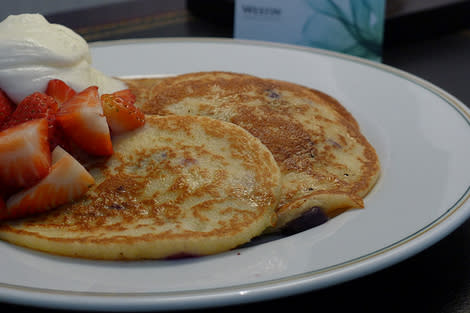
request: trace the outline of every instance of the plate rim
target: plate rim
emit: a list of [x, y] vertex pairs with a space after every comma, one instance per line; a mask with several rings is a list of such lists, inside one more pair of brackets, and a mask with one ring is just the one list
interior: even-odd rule
[[[352, 259], [311, 271], [280, 278], [243, 284], [198, 290], [188, 290], [161, 292], [105, 292], [67, 291], [15, 285], [0, 282], [0, 299], [6, 302], [53, 308], [67, 308], [99, 310], [150, 310], [200, 308], [254, 302], [292, 295], [324, 288], [370, 274], [402, 261], [424, 250], [448, 235], [466, 221], [470, 216], [470, 185], [462, 195], [444, 212], [426, 225], [405, 237], [379, 249]], [[316, 48], [289, 44], [228, 38], [190, 37], [169, 37], [163, 38], [126, 39], [90, 42], [90, 49], [97, 47], [109, 47], [125, 44], [164, 43], [181, 43], [230, 44], [278, 48], [301, 51], [333, 57], [371, 67], [391, 74], [419, 86], [440, 98], [457, 112], [470, 127], [470, 109], [454, 96], [432, 83], [413, 74], [385, 64], [337, 52]]]

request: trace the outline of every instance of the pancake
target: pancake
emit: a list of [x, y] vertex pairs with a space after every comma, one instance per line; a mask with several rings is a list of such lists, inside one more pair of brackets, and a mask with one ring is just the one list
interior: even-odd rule
[[137, 104], [145, 113], [159, 115], [190, 115], [207, 116], [239, 125], [261, 140], [272, 153], [281, 170], [281, 194], [280, 203], [277, 209], [278, 218], [274, 230], [284, 229], [290, 222], [319, 208], [330, 218], [348, 209], [365, 207], [363, 199], [373, 187], [380, 174], [380, 164], [375, 150], [362, 133], [357, 121], [338, 101], [323, 92], [288, 82], [229, 72], [201, 72], [156, 79], [149, 78], [124, 80], [137, 96]]
[[280, 171], [270, 151], [256, 138], [240, 127], [233, 124], [205, 117], [185, 116], [146, 116], [146, 125], [138, 130], [113, 138], [114, 154], [109, 158], [86, 166], [97, 182], [80, 200], [37, 216], [0, 223], [0, 239], [22, 246], [60, 255], [85, 258], [114, 260], [125, 259], [165, 258], [186, 255], [207, 255], [229, 250], [251, 240], [273, 223], [276, 217], [275, 212], [279, 199]]

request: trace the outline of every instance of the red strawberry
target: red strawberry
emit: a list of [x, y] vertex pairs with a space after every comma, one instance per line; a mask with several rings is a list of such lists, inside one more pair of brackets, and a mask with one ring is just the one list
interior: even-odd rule
[[50, 150], [54, 150], [56, 146], [60, 146], [67, 151], [70, 152], [74, 149], [72, 149], [73, 144], [71, 140], [65, 135], [64, 131], [57, 120], [56, 121], [55, 127], [54, 131], [53, 136], [49, 138]]
[[0, 130], [3, 124], [3, 123], [9, 119], [11, 115], [14, 110], [14, 105], [13, 103], [8, 97], [4, 91], [0, 89]]
[[53, 97], [59, 105], [67, 101], [71, 98], [77, 93], [63, 81], [58, 79], [53, 79], [48, 82], [47, 90], [46, 88], [46, 94]]
[[12, 196], [6, 201], [6, 210], [0, 211], [0, 219], [13, 218], [20, 217], [49, 210], [70, 202], [76, 199], [85, 193], [89, 188], [95, 182], [93, 178], [82, 165], [58, 145], [54, 150], [52, 154], [53, 164], [50, 173], [35, 185]]
[[51, 155], [48, 140], [48, 126], [47, 119], [37, 119], [20, 124], [7, 129], [0, 132], [0, 185], [14, 188], [30, 186], [48, 174], [51, 166]]
[[71, 138], [80, 148], [93, 155], [107, 156], [111, 155], [113, 151], [109, 129], [105, 116], [104, 117], [97, 86], [91, 86], [74, 96], [68, 101], [63, 103], [56, 116], [61, 126], [67, 137]]
[[[132, 130], [140, 127], [145, 124], [145, 116], [139, 109], [134, 106], [135, 98], [129, 97], [129, 95], [120, 91], [112, 94], [105, 94], [101, 96], [101, 99], [104, 113], [111, 131], [116, 134]], [[118, 95], [123, 93], [123, 97]]]
[[53, 138], [55, 130], [55, 115], [57, 111], [58, 107], [57, 102], [51, 97], [43, 93], [39, 92], [35, 92], [22, 100], [17, 106], [15, 110], [12, 114], [9, 120], [3, 125], [3, 129], [17, 125], [26, 121], [29, 121], [34, 119], [45, 118], [48, 120], [49, 133], [49, 138]]
[[136, 101], [136, 96], [132, 93], [130, 89], [125, 89], [117, 91], [111, 94], [118, 96], [124, 99], [126, 102], [131, 104], [134, 105]]
[[10, 119], [7, 123], [9, 127], [34, 119], [43, 118], [47, 118], [49, 123], [49, 124], [53, 124], [55, 119], [55, 114], [58, 108], [57, 102], [53, 98], [49, 96], [44, 93], [39, 92], [35, 92], [22, 100], [17, 106]]

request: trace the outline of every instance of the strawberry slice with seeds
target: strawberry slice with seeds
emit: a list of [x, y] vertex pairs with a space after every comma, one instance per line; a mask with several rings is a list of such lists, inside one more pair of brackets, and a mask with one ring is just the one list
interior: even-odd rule
[[117, 91], [111, 94], [118, 96], [124, 99], [126, 102], [131, 104], [134, 105], [136, 101], [136, 97], [132, 92], [130, 89], [125, 89]]
[[25, 122], [7, 129], [0, 132], [0, 185], [12, 188], [25, 187], [30, 186], [48, 174], [51, 166], [51, 155], [48, 140], [48, 125], [47, 120], [43, 118]]
[[47, 119], [49, 128], [48, 132], [49, 138], [53, 138], [54, 136], [56, 122], [55, 117], [58, 107], [57, 102], [53, 98], [49, 96], [44, 93], [39, 92], [35, 92], [22, 100], [17, 106], [15, 110], [12, 114], [9, 120], [3, 125], [3, 129], [5, 129], [22, 123], [26, 121], [43, 118]]
[[0, 129], [4, 123], [4, 122], [8, 120], [12, 114], [14, 110], [14, 105], [12, 101], [9, 98], [4, 91], [0, 89]]
[[44, 93], [40, 92], [35, 92], [22, 100], [17, 106], [7, 123], [9, 127], [17, 125], [26, 121], [42, 118], [46, 118], [51, 126], [53, 126], [55, 119], [55, 115], [58, 109], [57, 102], [51, 97]]
[[139, 109], [134, 106], [135, 98], [132, 93], [123, 90], [112, 94], [105, 94], [101, 96], [101, 100], [105, 116], [111, 131], [115, 134], [121, 133], [139, 128], [145, 124], [145, 116]]
[[92, 86], [78, 93], [69, 100], [63, 103], [58, 112], [56, 117], [63, 130], [67, 137], [74, 141], [78, 146], [89, 154], [101, 156], [108, 156], [113, 153], [113, 149], [108, 125], [106, 121], [98, 92], [98, 87]]
[[52, 153], [52, 158], [53, 162], [50, 173], [35, 185], [30, 188], [13, 195], [6, 201], [6, 209], [0, 211], [0, 219], [16, 218], [46, 211], [75, 200], [87, 192], [90, 186], [95, 183], [94, 179], [80, 163], [58, 145]]
[[75, 90], [74, 90], [63, 81], [59, 79], [53, 79], [48, 82], [48, 85], [46, 89], [46, 94], [53, 97], [59, 105], [60, 105], [65, 102], [72, 98], [76, 93]]

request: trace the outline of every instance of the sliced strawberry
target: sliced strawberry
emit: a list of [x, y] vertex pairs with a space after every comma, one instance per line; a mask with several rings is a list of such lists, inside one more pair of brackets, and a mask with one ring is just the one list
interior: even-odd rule
[[94, 179], [80, 163], [59, 146], [54, 149], [52, 154], [53, 164], [50, 173], [35, 185], [30, 188], [13, 195], [6, 201], [6, 210], [0, 211], [0, 219], [23, 217], [32, 214], [43, 212], [57, 207], [75, 200], [86, 192], [90, 186], [94, 184]]
[[53, 97], [59, 105], [60, 105], [65, 102], [72, 98], [76, 93], [75, 90], [74, 90], [63, 81], [58, 79], [53, 79], [48, 82], [48, 85], [46, 90], [46, 94]]
[[71, 151], [71, 148], [72, 142], [68, 139], [60, 125], [58, 121], [56, 121], [56, 123], [53, 135], [49, 138], [50, 148], [51, 151], [55, 149], [56, 146], [60, 146], [69, 152]]
[[12, 114], [14, 110], [14, 105], [12, 101], [9, 98], [4, 91], [0, 89], [0, 129], [1, 129], [4, 122], [8, 120]]
[[48, 140], [48, 124], [45, 118], [29, 121], [7, 129], [0, 132], [0, 185], [14, 188], [30, 186], [48, 174], [51, 166], [51, 155]]
[[3, 129], [11, 127], [33, 119], [46, 118], [48, 122], [48, 128], [49, 126], [48, 134], [51, 139], [54, 135], [56, 122], [55, 117], [58, 107], [57, 102], [53, 98], [49, 96], [44, 93], [39, 92], [35, 92], [22, 100], [17, 106], [15, 110], [12, 114], [9, 120], [3, 125]]
[[53, 124], [55, 120], [55, 114], [58, 108], [57, 102], [53, 98], [49, 96], [44, 93], [39, 92], [35, 92], [22, 100], [17, 106], [11, 117], [7, 123], [9, 127], [17, 125], [26, 121], [42, 118], [47, 118], [49, 123], [49, 124]]
[[105, 116], [104, 116], [98, 91], [98, 87], [92, 85], [74, 96], [68, 101], [63, 103], [57, 114], [57, 119], [62, 128], [67, 136], [75, 142], [80, 148], [93, 155], [107, 156], [111, 155], [113, 151], [109, 129]]
[[[127, 93], [121, 91], [113, 94], [105, 94], [101, 96], [101, 99], [104, 113], [109, 126], [112, 132], [116, 134], [132, 130], [140, 127], [145, 124], [145, 116], [139, 109], [134, 106], [135, 96], [133, 100]], [[120, 92], [124, 97], [119, 96]]]
[[125, 89], [117, 91], [111, 94], [118, 96], [124, 99], [126, 102], [131, 104], [134, 105], [136, 101], [136, 97], [132, 92], [130, 89]]

